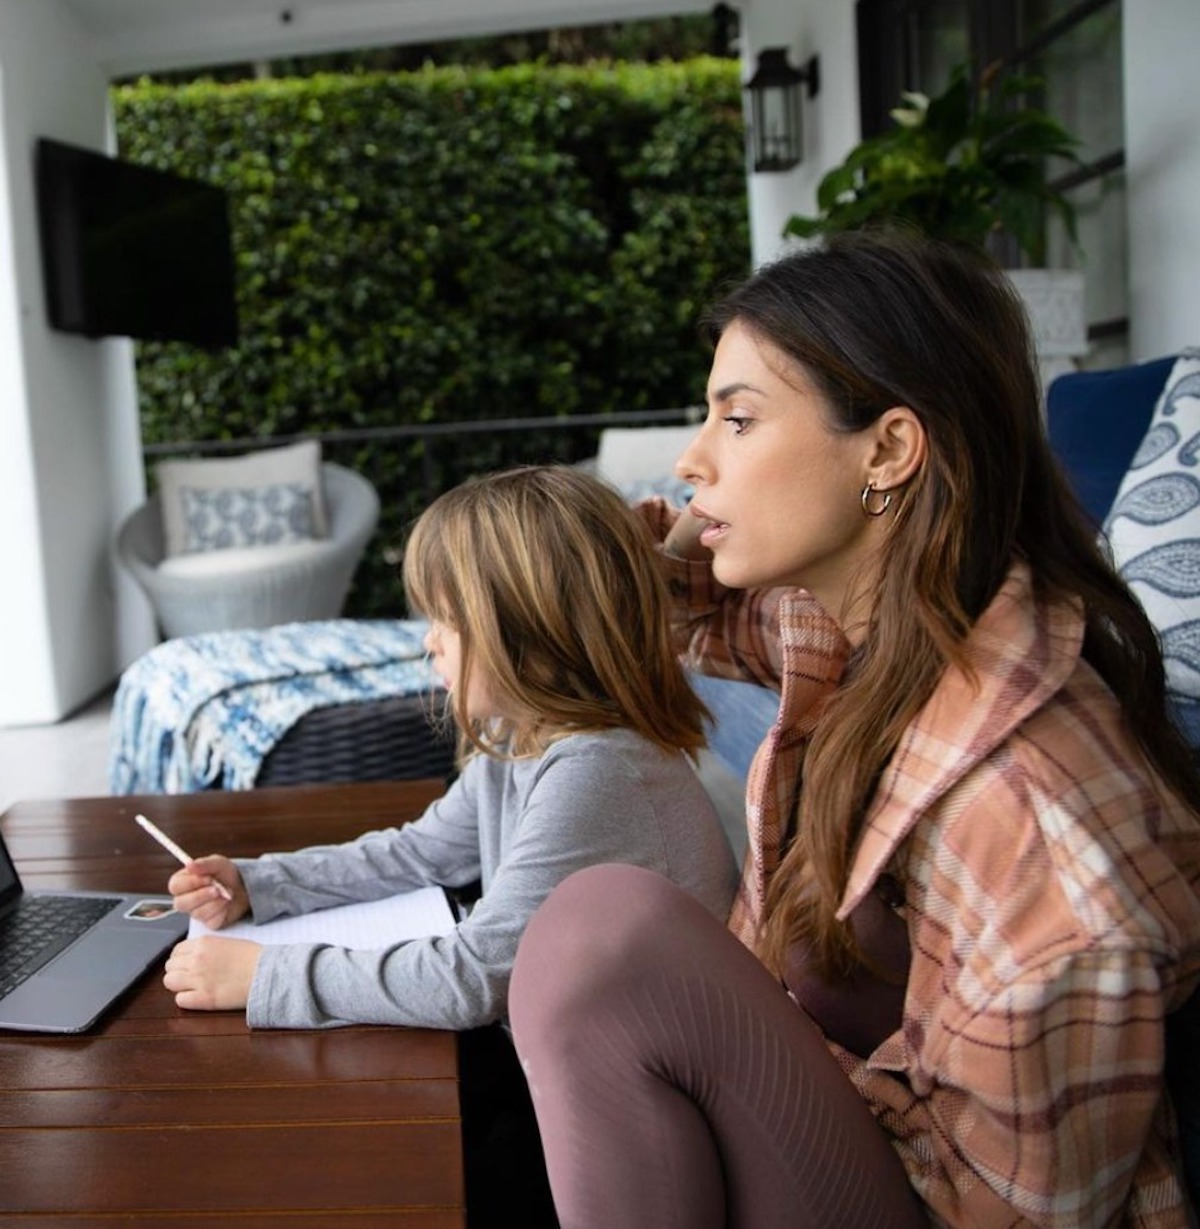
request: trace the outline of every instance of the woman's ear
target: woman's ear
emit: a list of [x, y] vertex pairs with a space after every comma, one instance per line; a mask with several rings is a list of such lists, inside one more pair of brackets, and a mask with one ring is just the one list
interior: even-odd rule
[[916, 475], [924, 464], [927, 453], [927, 440], [924, 427], [917, 415], [908, 406], [894, 406], [885, 411], [868, 429], [871, 439], [868, 457], [868, 470], [864, 481], [872, 483], [877, 491], [884, 492], [904, 486]]

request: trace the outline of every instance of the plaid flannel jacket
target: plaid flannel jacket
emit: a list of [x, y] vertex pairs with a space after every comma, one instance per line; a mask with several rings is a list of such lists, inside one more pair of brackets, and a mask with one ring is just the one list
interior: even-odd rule
[[[950, 671], [906, 734], [879, 784], [855, 856], [840, 915], [848, 915], [886, 871], [902, 884], [912, 956], [902, 1027], [864, 1060], [830, 1042], [831, 1050], [892, 1140], [934, 1223], [959, 1229], [1107, 1226], [1165, 1229], [1191, 1223], [1181, 1182], [1173, 1111], [1162, 1094], [1163, 1016], [1183, 1003], [1200, 978], [1200, 820], [1143, 768], [1112, 695], [1080, 655], [1083, 621], [1072, 607], [1036, 604], [1027, 570], [1018, 565], [974, 629], [968, 647], [976, 680]], [[803, 590], [723, 591], [704, 565], [663, 556], [690, 662], [712, 674], [755, 679], [781, 689], [780, 717], [756, 755], [747, 786], [748, 853], [729, 926], [752, 948], [788, 809], [793, 806], [805, 741], [840, 679], [849, 649], [836, 625]], [[639, 506], [660, 541], [677, 513], [657, 500]]]

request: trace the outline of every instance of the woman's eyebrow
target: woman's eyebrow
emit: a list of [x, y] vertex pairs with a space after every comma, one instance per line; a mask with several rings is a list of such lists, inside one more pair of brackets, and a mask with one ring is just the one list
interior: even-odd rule
[[709, 401], [722, 402], [727, 401], [737, 394], [743, 392], [750, 392], [762, 395], [762, 390], [746, 382], [738, 381], [722, 387], [713, 391], [709, 396]]

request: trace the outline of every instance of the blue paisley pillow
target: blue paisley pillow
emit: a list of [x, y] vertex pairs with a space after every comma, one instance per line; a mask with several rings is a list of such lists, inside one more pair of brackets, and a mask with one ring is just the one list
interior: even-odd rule
[[315, 538], [313, 491], [299, 483], [278, 483], [257, 487], [197, 488], [183, 485], [180, 489], [185, 533], [184, 553], [238, 548], [260, 545], [278, 545]]
[[[155, 466], [165, 557], [195, 555], [210, 549], [236, 549], [242, 546], [268, 546], [329, 536], [329, 518], [323, 492], [321, 443], [317, 440], [307, 439], [229, 458], [190, 458], [164, 461]], [[184, 487], [189, 491], [185, 508]]]
[[1200, 746], [1200, 349], [1188, 349], [1176, 360], [1157, 404], [1148, 429], [1119, 488], [1104, 527], [1118, 568], [1141, 600], [1162, 641], [1169, 683], [1181, 722], [1193, 746]]

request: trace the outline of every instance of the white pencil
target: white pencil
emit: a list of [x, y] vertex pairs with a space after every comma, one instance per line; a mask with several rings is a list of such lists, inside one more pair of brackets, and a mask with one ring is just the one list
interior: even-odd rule
[[[165, 849], [181, 862], [186, 865], [194, 859], [142, 814], [135, 814], [135, 820], [140, 826]], [[232, 901], [232, 895], [224, 885], [214, 879], [214, 883], [220, 895], [227, 901]]]

